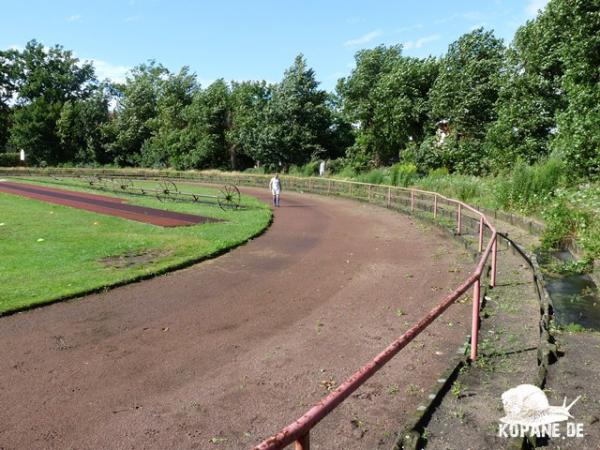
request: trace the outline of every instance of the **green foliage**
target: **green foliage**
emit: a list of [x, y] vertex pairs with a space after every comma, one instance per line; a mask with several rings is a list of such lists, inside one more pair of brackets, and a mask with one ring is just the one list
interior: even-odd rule
[[20, 165], [20, 155], [17, 151], [17, 153], [0, 153], [0, 167], [15, 167]]
[[73, 149], [61, 146], [56, 127], [64, 104], [70, 101], [86, 100], [96, 88], [93, 65], [86, 63], [82, 63], [69, 51], [65, 50], [59, 45], [46, 50], [43, 45], [34, 40], [28, 43], [22, 52], [14, 52], [10, 55], [11, 63], [12, 89], [18, 95], [11, 119], [10, 137], [8, 143], [14, 149], [23, 150], [27, 153], [29, 162], [33, 164], [46, 163], [51, 165], [74, 160]]
[[555, 191], [566, 183], [566, 166], [560, 159], [551, 158], [541, 163], [531, 166], [526, 165], [523, 161], [518, 161], [511, 171], [504, 177], [499, 178], [495, 192], [495, 197], [498, 205], [504, 209], [518, 209], [526, 211], [539, 207], [552, 199]]
[[338, 158], [327, 161], [326, 169], [329, 174], [337, 174], [341, 172], [344, 168], [346, 161], [342, 158]]
[[386, 176], [384, 170], [379, 168], [374, 168], [376, 169], [372, 169], [364, 174], [358, 176], [357, 179], [362, 182], [373, 184], [382, 184], [384, 181]]
[[439, 75], [436, 79], [431, 90], [429, 100], [431, 111], [431, 118], [435, 121], [448, 120], [452, 131], [459, 140], [463, 138], [479, 139], [484, 136], [487, 125], [496, 118], [495, 103], [497, 99], [500, 84], [499, 75], [504, 63], [504, 46], [502, 41], [494, 36], [492, 32], [487, 32], [480, 28], [462, 36], [449, 46], [447, 54], [443, 57], [440, 63]]
[[454, 174], [449, 176], [446, 168], [441, 168], [432, 171], [429, 175], [416, 181], [416, 185], [420, 188], [424, 190], [439, 192], [451, 197], [459, 199], [466, 202], [477, 200], [484, 194], [482, 190], [482, 180], [478, 177]]
[[589, 216], [585, 213], [570, 208], [565, 201], [561, 199], [553, 202], [544, 212], [545, 227], [542, 239], [542, 246], [551, 249], [559, 249], [570, 243], [576, 238], [578, 229], [587, 227], [589, 223]]
[[401, 46], [380, 46], [373, 49], [359, 51], [356, 55], [356, 67], [348, 78], [342, 79], [338, 82], [337, 91], [341, 98], [342, 109], [349, 121], [358, 124], [356, 145], [348, 156], [352, 158], [358, 156], [362, 166], [386, 164], [398, 159], [401, 152], [412, 142], [422, 140], [428, 112], [427, 95], [437, 75], [438, 69], [437, 60], [431, 58], [423, 60], [401, 56]]
[[417, 168], [415, 164], [409, 163], [397, 163], [390, 167], [389, 171], [390, 175], [390, 184], [397, 186], [401, 186], [406, 187], [414, 183], [414, 182], [417, 177]]

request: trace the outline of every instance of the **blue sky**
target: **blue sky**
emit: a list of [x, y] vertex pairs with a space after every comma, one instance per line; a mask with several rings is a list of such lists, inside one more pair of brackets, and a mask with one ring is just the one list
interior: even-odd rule
[[114, 0], [94, 1], [57, 0], [51, 1], [32, 0], [16, 1], [2, 0], [3, 19], [0, 34], [0, 48], [23, 47], [28, 40], [35, 39], [47, 46], [60, 44], [74, 52], [79, 58], [94, 61], [99, 78], [107, 77], [122, 81], [128, 69], [149, 59], [154, 59], [176, 72], [185, 64], [194, 71], [203, 85], [221, 77], [230, 80], [264, 79], [277, 82], [298, 53], [304, 54], [325, 89], [333, 89], [337, 79], [350, 73], [357, 50], [383, 44], [403, 44], [407, 55], [420, 57], [444, 54], [448, 46], [462, 34], [480, 26], [495, 30], [496, 34], [509, 42], [518, 26], [533, 18], [548, 0], [462, 0], [448, 1], [328, 0], [316, 1], [261, 0], [251, 1]]

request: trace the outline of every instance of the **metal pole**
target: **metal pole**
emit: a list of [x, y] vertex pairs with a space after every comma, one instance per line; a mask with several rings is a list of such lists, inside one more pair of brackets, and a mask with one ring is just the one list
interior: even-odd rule
[[434, 196], [434, 203], [433, 218], [436, 219], [437, 217], [437, 202], [438, 198], [436, 193]]
[[414, 191], [411, 190], [411, 212], [414, 212]]
[[462, 215], [461, 213], [462, 207], [460, 203], [458, 203], [457, 218], [457, 234], [460, 235], [461, 233], [461, 223]]
[[478, 251], [481, 253], [483, 249], [483, 242], [484, 226], [484, 222], [483, 217], [480, 218], [479, 231], [479, 242]]
[[387, 202], [387, 207], [390, 208], [391, 206], [391, 187], [388, 187]]
[[471, 361], [475, 361], [477, 357], [478, 334], [479, 328], [479, 320], [480, 298], [480, 278], [477, 278], [474, 284], [473, 291], [472, 321], [471, 342], [471, 352], [470, 357]]
[[496, 283], [496, 271], [497, 249], [497, 234], [494, 238], [492, 246], [492, 256], [491, 277], [491, 287], [495, 287]]
[[295, 443], [295, 450], [310, 450], [310, 442], [309, 433], [308, 433], [296, 440]]

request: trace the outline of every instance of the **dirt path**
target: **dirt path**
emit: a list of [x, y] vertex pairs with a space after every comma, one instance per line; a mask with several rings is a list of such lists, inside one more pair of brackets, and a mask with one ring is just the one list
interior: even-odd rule
[[[304, 195], [286, 194], [269, 231], [258, 239], [219, 258], [171, 274], [106, 292], [0, 319], [0, 449], [71, 448], [84, 449], [201, 448], [248, 448], [293, 420], [428, 311], [472, 269], [473, 264], [460, 247], [436, 229], [383, 209], [355, 202]], [[312, 449], [388, 448], [407, 415], [412, 413], [469, 330], [469, 305], [457, 304], [320, 425], [312, 436]]]
[[0, 185], [0, 192], [23, 196], [47, 202], [86, 210], [101, 214], [116, 216], [132, 220], [165, 227], [185, 226], [218, 221], [212, 218], [140, 206], [126, 204], [124, 199], [81, 192], [71, 191], [23, 183], [17, 183], [2, 181]]

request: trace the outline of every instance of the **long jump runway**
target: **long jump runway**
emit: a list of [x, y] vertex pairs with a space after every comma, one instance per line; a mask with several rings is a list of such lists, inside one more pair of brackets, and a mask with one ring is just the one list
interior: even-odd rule
[[36, 185], [1, 181], [0, 186], [0, 192], [23, 196], [52, 203], [86, 210], [101, 214], [116, 216], [132, 220], [165, 227], [185, 226], [218, 221], [217, 219], [194, 215], [126, 204], [124, 199], [87, 193], [59, 189]]
[[[284, 193], [282, 207], [275, 210], [274, 223], [265, 234], [221, 257], [167, 275], [66, 302], [0, 318], [0, 449], [248, 449], [297, 418], [430, 310], [469, 273], [473, 264], [462, 247], [440, 232], [394, 212], [353, 201]], [[320, 424], [311, 435], [311, 447], [318, 449], [389, 449], [395, 435], [435, 384], [469, 331], [469, 304], [457, 303]], [[243, 191], [269, 200], [267, 190], [247, 190]]]

